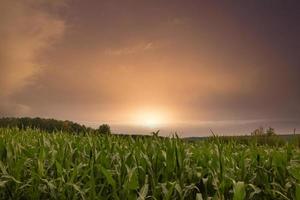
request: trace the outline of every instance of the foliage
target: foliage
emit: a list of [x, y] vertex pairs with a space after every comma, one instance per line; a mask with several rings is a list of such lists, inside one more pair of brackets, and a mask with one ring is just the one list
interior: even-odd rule
[[253, 136], [264, 136], [262, 135], [271, 136], [276, 135], [275, 132], [274, 128], [270, 127], [265, 131], [263, 127], [261, 127], [256, 129], [250, 134]]
[[103, 124], [101, 125], [100, 125], [97, 131], [102, 134], [111, 134], [110, 126], [107, 124]]
[[20, 129], [24, 129], [28, 128], [33, 129], [39, 129], [44, 131], [49, 132], [59, 131], [76, 133], [93, 131], [93, 129], [84, 126], [74, 122], [66, 120], [65, 121], [52, 119], [34, 118], [25, 117], [21, 118], [15, 118], [11, 117], [13, 118], [0, 118], [0, 127], [17, 127]]
[[256, 136], [260, 135], [264, 135], [265, 133], [264, 132], [264, 128], [262, 127], [260, 127], [256, 129], [250, 134]]
[[296, 145], [288, 144], [278, 147], [270, 147], [269, 145], [245, 144], [238, 143], [233, 140], [225, 142], [217, 137], [209, 141], [188, 142], [177, 137], [165, 138], [154, 135], [152, 137], [107, 135], [103, 134], [71, 134], [58, 132], [54, 134], [49, 134], [36, 130], [26, 130], [5, 128], [0, 130], [0, 199], [141, 199], [263, 199], [295, 199], [300, 197], [300, 150]]
[[[286, 145], [286, 143], [295, 143], [295, 137], [297, 136], [291, 135], [271, 135], [273, 136], [261, 135], [249, 136], [245, 135], [247, 136], [223, 136], [218, 139], [222, 140], [225, 143], [230, 143], [233, 141], [240, 144], [249, 145], [255, 144], [256, 145], [266, 145], [274, 147], [278, 147]], [[212, 141], [215, 139], [211, 137], [207, 139], [210, 141]]]
[[266, 135], [269, 136], [275, 135], [275, 132], [274, 128], [270, 127], [266, 130]]
[[97, 133], [110, 134], [111, 132], [110, 128], [108, 124], [104, 124], [100, 126], [99, 127], [98, 129], [94, 129], [71, 121], [65, 120], [65, 121], [53, 119], [34, 118], [25, 117], [21, 118], [10, 117], [10, 118], [6, 117], [8, 118], [0, 118], [0, 128], [14, 128], [16, 127], [20, 129], [37, 129], [51, 133], [57, 131], [73, 133], [77, 134], [82, 133]]

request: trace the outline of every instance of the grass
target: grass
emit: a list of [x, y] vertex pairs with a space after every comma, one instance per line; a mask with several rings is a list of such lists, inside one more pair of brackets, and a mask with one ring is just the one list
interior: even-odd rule
[[176, 137], [170, 138], [164, 138], [156, 136], [150, 137], [138, 137], [111, 135], [74, 135], [67, 133], [56, 133], [50, 134], [35, 130], [0, 129], [0, 199], [140, 199], [233, 199], [237, 200], [244, 199], [300, 199], [300, 150], [297, 145], [289, 143], [280, 146], [258, 145], [254, 142], [247, 144], [240, 143], [234, 140], [224, 141], [218, 138], [209, 141], [187, 142]]

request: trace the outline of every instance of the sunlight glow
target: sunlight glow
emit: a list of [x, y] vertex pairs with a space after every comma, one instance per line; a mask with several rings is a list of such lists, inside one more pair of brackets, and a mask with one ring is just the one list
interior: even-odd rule
[[138, 112], [135, 117], [135, 124], [151, 128], [156, 128], [161, 125], [165, 123], [166, 123], [166, 119], [165, 115], [160, 112], [148, 111], [144, 111], [142, 112]]

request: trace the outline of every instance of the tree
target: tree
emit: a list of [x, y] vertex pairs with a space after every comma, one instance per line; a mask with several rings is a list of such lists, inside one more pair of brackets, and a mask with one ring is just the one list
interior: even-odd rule
[[264, 129], [265, 128], [261, 127], [256, 129], [251, 133], [251, 135], [256, 136], [260, 135], [264, 135]]
[[[66, 121], [51, 119], [45, 119], [37, 117], [35, 118], [24, 117], [22, 118], [15, 118], [11, 117], [13, 118], [0, 118], [0, 128], [3, 127], [17, 127], [20, 129], [26, 129], [28, 128], [33, 129], [37, 129], [45, 131], [51, 133], [55, 131], [62, 131], [66, 132], [77, 133], [86, 132], [88, 128], [83, 125], [70, 121]], [[89, 131], [94, 131], [96, 130], [90, 128]]]
[[99, 126], [98, 131], [99, 133], [104, 134], [111, 134], [110, 126], [107, 124], [103, 124]]
[[270, 127], [266, 130], [266, 135], [269, 136], [276, 135], [275, 132], [274, 128]]
[[261, 127], [256, 129], [250, 134], [253, 136], [271, 136], [276, 135], [275, 132], [274, 128], [270, 127], [267, 129], [265, 131], [263, 127]]

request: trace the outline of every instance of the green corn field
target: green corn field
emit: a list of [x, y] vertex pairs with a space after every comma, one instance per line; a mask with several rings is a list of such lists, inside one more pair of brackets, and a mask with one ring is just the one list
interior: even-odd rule
[[165, 138], [156, 135], [145, 137], [138, 137], [114, 135], [91, 135], [87, 134], [77, 135], [59, 132], [51, 134], [36, 130], [3, 129], [0, 132], [0, 199], [137, 199], [141, 200], [146, 199], [232, 199], [236, 200], [245, 199], [300, 199], [300, 149], [296, 144], [290, 143], [278, 146], [260, 145], [254, 142], [247, 144], [243, 144], [233, 140], [224, 142], [216, 137], [212, 140], [189, 142], [177, 137]]

